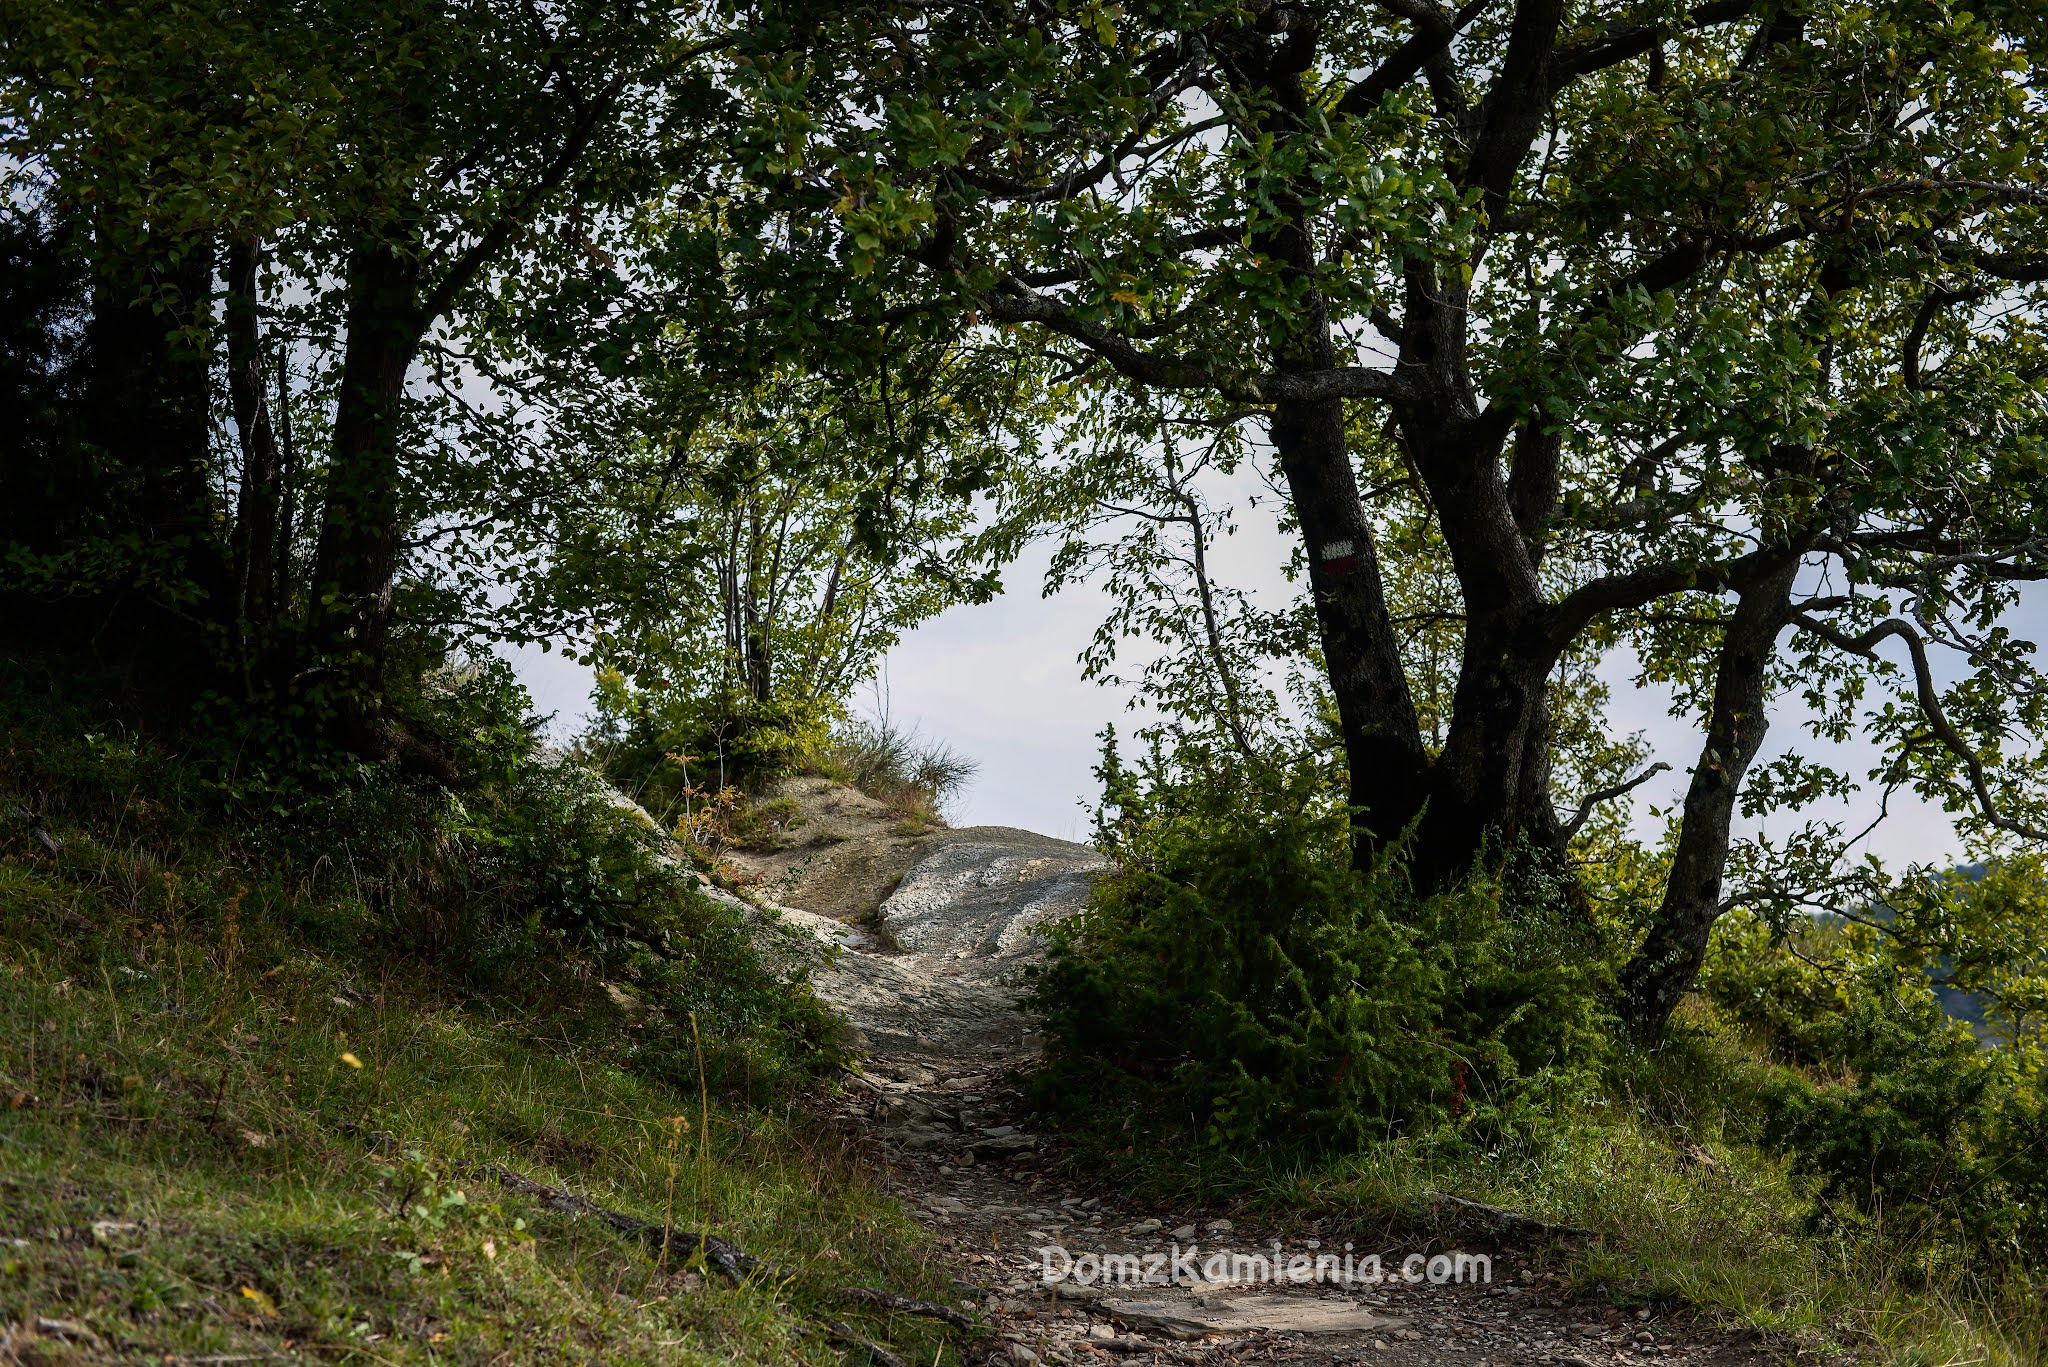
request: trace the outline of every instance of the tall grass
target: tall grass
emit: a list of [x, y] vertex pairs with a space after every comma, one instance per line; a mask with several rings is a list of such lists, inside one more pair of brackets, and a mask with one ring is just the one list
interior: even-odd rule
[[903, 728], [885, 715], [876, 719], [856, 718], [840, 726], [809, 758], [807, 766], [812, 772], [852, 786], [910, 816], [938, 817], [978, 771], [979, 764], [945, 742], [920, 735], [914, 728]]

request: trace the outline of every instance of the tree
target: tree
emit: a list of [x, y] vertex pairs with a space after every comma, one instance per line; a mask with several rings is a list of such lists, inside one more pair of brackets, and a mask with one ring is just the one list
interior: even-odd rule
[[1031, 387], [1029, 370], [933, 346], [918, 349], [875, 372], [831, 375], [787, 371], [762, 377], [750, 390], [705, 392], [688, 366], [655, 364], [630, 387], [596, 385], [579, 400], [599, 409], [594, 423], [563, 414], [556, 433], [582, 432], [581, 486], [560, 491], [545, 516], [505, 525], [502, 550], [531, 561], [513, 615], [520, 635], [564, 645], [613, 681], [611, 706], [662, 734], [661, 748], [715, 752], [721, 772], [770, 769], [818, 738], [905, 630], [954, 604], [987, 599], [1018, 532], [1004, 502], [1004, 475], [1029, 433], [1017, 431]]
[[[1549, 679], [1589, 634], [1631, 635], [1656, 668], [1689, 681], [1704, 733], [1670, 875], [1629, 979], [1628, 1013], [1653, 1034], [1690, 981], [1723, 898], [1729, 825], [1775, 694], [1803, 676], [1835, 726], [1907, 648], [1908, 683], [1877, 720], [1897, 772], [1986, 830], [2039, 837], [2041, 695], [2029, 655], [1999, 623], [2018, 582], [2043, 573], [2041, 291], [2039, 155], [2044, 111], [2029, 92], [2044, 22], [2037, 6], [1714, 0], [1695, 6], [1524, 0], [1254, 3], [758, 5], [734, 79], [757, 110], [748, 168], [778, 210], [740, 269], [721, 280], [736, 333], [789, 328], [838, 287], [964, 312], [1067, 363], [1069, 382], [1137, 415], [1167, 392], [1214, 424], [1261, 423], [1301, 537], [1321, 661], [1341, 726], [1360, 861], [1412, 825], [1415, 876], [1441, 885], [1492, 851], [1563, 865], [1568, 842], [1550, 790]], [[1425, 738], [1388, 596], [1379, 538], [1405, 497], [1424, 510], [1459, 587], [1457, 675], [1440, 745]], [[1412, 479], [1383, 502], [1361, 498], [1353, 430], [1378, 433]], [[1959, 647], [1969, 675], [1945, 690], [1924, 655], [1933, 642]], [[1758, 800], [1792, 801], [1800, 783], [1772, 782]]]
[[[275, 692], [359, 754], [382, 759], [398, 748], [433, 769], [437, 754], [387, 714], [386, 658], [401, 570], [431, 579], [412, 531], [449, 491], [425, 487], [432, 419], [418, 367], [437, 335], [489, 301], [517, 293], [509, 280], [542, 256], [586, 256], [585, 219], [644, 195], [657, 169], [648, 150], [658, 144], [683, 157], [709, 88], [692, 77], [698, 57], [724, 40], [680, 6], [271, 2], [199, 6], [20, 5], [7, 16], [4, 147], [25, 199], [68, 232], [67, 247], [91, 264], [87, 357], [111, 431], [87, 441], [141, 473], [139, 498], [124, 512], [150, 540], [183, 546], [184, 613], [206, 634], [230, 637], [247, 693]], [[308, 351], [317, 451], [290, 452], [271, 411], [278, 348]], [[84, 590], [77, 575], [45, 574], [51, 594]], [[293, 528], [292, 501], [308, 497], [313, 518]], [[226, 333], [225, 403], [213, 368]], [[217, 451], [227, 415], [234, 420], [234, 449]]]

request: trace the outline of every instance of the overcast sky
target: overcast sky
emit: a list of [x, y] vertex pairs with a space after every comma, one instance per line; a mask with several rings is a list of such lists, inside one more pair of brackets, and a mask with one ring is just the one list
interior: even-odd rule
[[[1045, 555], [1042, 550], [1007, 570], [1005, 593], [989, 604], [953, 608], [908, 635], [889, 656], [882, 679], [856, 701], [867, 712], [884, 700], [894, 721], [946, 742], [980, 763], [979, 774], [951, 806], [954, 824], [1010, 825], [1069, 839], [1086, 839], [1096, 788], [1091, 771], [1099, 754], [1098, 734], [1110, 722], [1127, 735], [1132, 725], [1128, 694], [1083, 682], [1077, 658], [1107, 610], [1103, 595], [1084, 585], [1045, 599], [1040, 592]], [[1634, 689], [1624, 660], [1608, 671], [1613, 693], [1609, 714], [1617, 733], [1642, 731], [1658, 758], [1674, 767], [1638, 790], [1634, 809], [1637, 827], [1646, 837], [1662, 824], [1653, 810], [1677, 805], [1698, 752], [1697, 731], [1670, 716], [1663, 691]], [[1963, 854], [1947, 815], [1901, 794], [1872, 844], [1888, 864], [1953, 862]], [[1287, 554], [1277, 532], [1257, 513], [1241, 518], [1241, 533], [1216, 550], [1217, 577], [1267, 595], [1292, 592], [1278, 571]], [[589, 675], [560, 656], [529, 650], [510, 653], [541, 710], [557, 712], [556, 734], [574, 734], [588, 708]], [[1773, 831], [1789, 830], [1818, 812], [1859, 830], [1877, 811], [1877, 794], [1864, 791], [1847, 804], [1772, 819]], [[1763, 760], [1795, 744], [1817, 753], [1793, 706], [1776, 710]], [[1874, 763], [1874, 747], [1855, 744], [1823, 749], [1859, 781]], [[2037, 641], [2048, 628], [2048, 600], [2037, 594], [2015, 625]]]

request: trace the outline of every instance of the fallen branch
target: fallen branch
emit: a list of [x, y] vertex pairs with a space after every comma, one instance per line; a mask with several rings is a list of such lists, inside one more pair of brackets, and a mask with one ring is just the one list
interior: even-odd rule
[[12, 814], [19, 820], [28, 826], [32, 835], [44, 846], [48, 853], [54, 856], [60, 852], [60, 843], [28, 809], [18, 804], [10, 804]]
[[959, 1310], [943, 1304], [914, 1298], [872, 1288], [842, 1288], [841, 1296], [848, 1300], [937, 1319], [962, 1329], [974, 1328], [973, 1317]]
[[1425, 1201], [1482, 1219], [1491, 1231], [1506, 1236], [1538, 1240], [1589, 1240], [1598, 1237], [1593, 1231], [1575, 1226], [1549, 1223], [1507, 1209], [1438, 1192], [1425, 1192]]
[[771, 1264], [751, 1256], [732, 1243], [715, 1235], [680, 1230], [613, 1211], [563, 1188], [554, 1187], [498, 1165], [474, 1165], [474, 1170], [512, 1191], [539, 1199], [558, 1211], [596, 1217], [619, 1232], [640, 1240], [658, 1254], [675, 1255], [685, 1261], [701, 1253], [705, 1262], [734, 1282], [743, 1281], [748, 1274], [759, 1271], [776, 1278], [781, 1275]]
[[821, 1322], [832, 1337], [866, 1350], [877, 1367], [909, 1367], [904, 1359], [860, 1335], [848, 1325], [828, 1317], [821, 1317]]

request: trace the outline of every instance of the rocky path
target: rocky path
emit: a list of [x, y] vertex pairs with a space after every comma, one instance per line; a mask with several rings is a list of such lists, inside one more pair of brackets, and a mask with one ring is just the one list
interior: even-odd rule
[[[895, 1190], [955, 1259], [956, 1291], [989, 1327], [992, 1358], [1010, 1367], [1135, 1367], [1262, 1362], [1630, 1367], [1649, 1363], [1728, 1367], [1766, 1357], [1753, 1343], [1713, 1332], [1658, 1307], [1572, 1304], [1536, 1249], [1444, 1236], [1410, 1247], [1378, 1244], [1334, 1221], [1293, 1220], [1284, 1231], [1211, 1209], [1143, 1210], [1058, 1171], [1053, 1139], [1035, 1134], [1012, 1082], [1037, 1051], [1032, 1025], [1016, 1004], [1025, 967], [1043, 954], [1041, 927], [1081, 907], [1100, 858], [1091, 848], [1005, 828], [973, 828], [906, 838], [875, 827], [875, 814], [821, 789], [808, 793], [817, 816], [816, 861], [779, 854], [761, 890], [786, 896], [785, 919], [838, 949], [813, 974], [819, 994], [845, 1012], [868, 1055], [837, 1119], [867, 1138]], [[1461, 1266], [1449, 1260], [1453, 1249], [1486, 1259]]]

